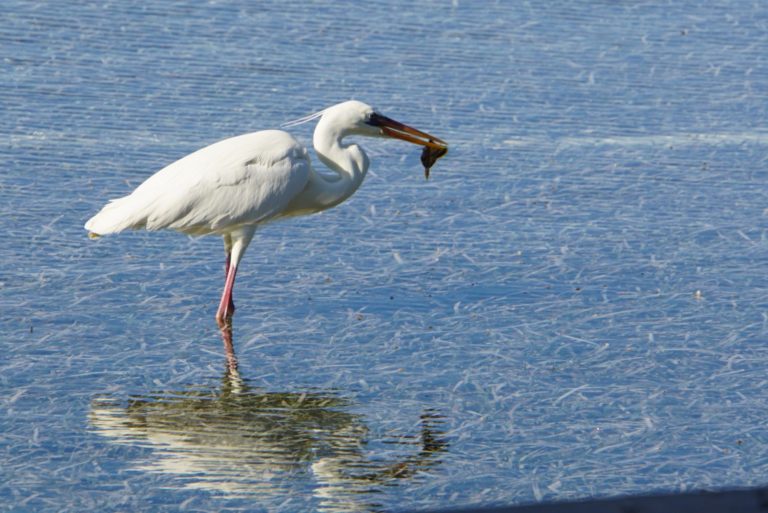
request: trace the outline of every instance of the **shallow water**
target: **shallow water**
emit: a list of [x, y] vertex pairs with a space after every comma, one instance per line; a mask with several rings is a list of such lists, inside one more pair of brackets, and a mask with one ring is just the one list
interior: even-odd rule
[[[10, 1], [0, 17], [1, 85], [0, 276], [1, 343], [0, 502], [7, 511], [370, 511], [519, 503], [635, 493], [765, 485], [768, 473], [768, 391], [767, 166], [768, 9], [755, 2], [640, 4], [549, 2], [542, 4], [453, 2], [364, 4], [177, 2], [147, 7], [133, 2], [40, 4]], [[368, 101], [389, 115], [448, 140], [452, 148], [424, 182], [417, 147], [394, 142], [364, 141], [374, 166], [364, 185], [349, 202], [323, 214], [265, 226], [251, 245], [238, 275], [234, 335], [239, 371], [229, 371], [214, 316], [223, 279], [221, 241], [170, 234], [131, 233], [90, 242], [81, 226], [107, 199], [126, 194], [156, 169], [208, 143], [243, 132], [274, 126], [349, 97]], [[312, 125], [291, 129], [309, 142]]]

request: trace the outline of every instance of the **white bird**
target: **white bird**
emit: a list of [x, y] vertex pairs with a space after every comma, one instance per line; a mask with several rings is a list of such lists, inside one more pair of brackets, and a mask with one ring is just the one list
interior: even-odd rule
[[289, 133], [279, 130], [265, 130], [228, 138], [201, 149], [169, 165], [147, 179], [128, 196], [112, 200], [84, 224], [91, 237], [120, 232], [127, 229], [170, 229], [193, 235], [218, 234], [223, 236], [226, 255], [225, 284], [216, 315], [217, 323], [223, 327], [229, 323], [234, 312], [233, 287], [239, 263], [259, 224], [285, 217], [315, 213], [336, 206], [352, 195], [362, 183], [369, 166], [369, 159], [361, 147], [343, 140], [348, 136], [391, 137], [418, 144], [443, 154], [448, 145], [442, 140], [381, 115], [371, 107], [359, 101], [346, 101], [299, 120], [295, 124], [319, 117], [313, 138], [313, 145], [320, 160], [331, 169], [332, 174], [319, 173], [312, 168], [308, 151]]

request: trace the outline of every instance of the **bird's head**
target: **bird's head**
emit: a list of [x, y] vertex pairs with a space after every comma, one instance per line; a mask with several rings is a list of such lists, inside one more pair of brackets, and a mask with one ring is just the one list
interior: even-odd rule
[[377, 112], [374, 108], [360, 101], [350, 100], [325, 109], [322, 114], [322, 121], [335, 126], [345, 135], [359, 135], [373, 137], [382, 137], [399, 139], [415, 144], [435, 149], [447, 149], [447, 144], [441, 139], [394, 120]]

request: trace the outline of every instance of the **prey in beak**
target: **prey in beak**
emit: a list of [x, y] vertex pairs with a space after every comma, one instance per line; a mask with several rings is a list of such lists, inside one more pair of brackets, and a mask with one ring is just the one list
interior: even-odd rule
[[422, 165], [424, 166], [424, 171], [425, 179], [429, 179], [430, 170], [436, 161], [443, 156], [448, 152], [447, 146], [443, 147], [433, 148], [434, 147], [425, 146], [422, 151], [421, 158]]
[[424, 166], [425, 178], [428, 179], [430, 170], [436, 161], [447, 153], [448, 149], [447, 143], [441, 139], [377, 113], [373, 113], [368, 123], [373, 126], [379, 127], [383, 136], [391, 137], [415, 144], [423, 146], [421, 161]]

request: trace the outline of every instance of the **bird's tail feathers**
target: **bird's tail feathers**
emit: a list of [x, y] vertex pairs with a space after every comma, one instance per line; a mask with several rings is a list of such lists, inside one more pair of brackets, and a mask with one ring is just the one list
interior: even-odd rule
[[131, 196], [125, 196], [111, 201], [106, 205], [94, 216], [85, 223], [85, 229], [89, 231], [89, 238], [97, 238], [102, 235], [120, 232], [127, 229], [136, 229], [143, 228], [146, 224], [146, 216], [140, 209], [136, 209], [132, 202], [126, 201]]

